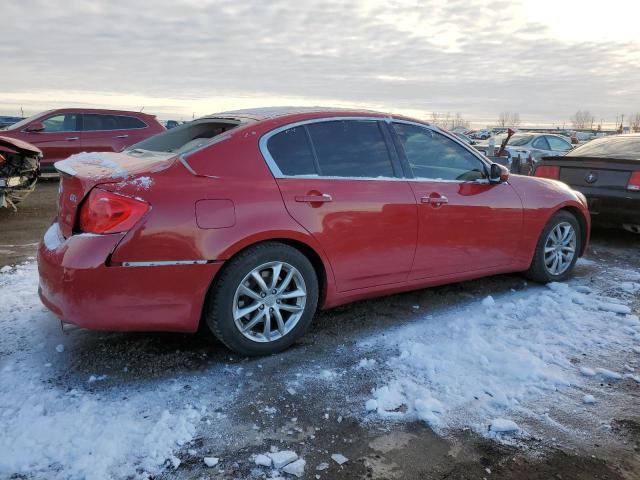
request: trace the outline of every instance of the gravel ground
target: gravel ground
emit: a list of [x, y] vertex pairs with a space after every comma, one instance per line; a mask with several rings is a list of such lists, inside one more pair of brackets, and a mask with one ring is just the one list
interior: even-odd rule
[[[362, 420], [362, 400], [379, 379], [376, 370], [364, 370], [344, 386], [326, 388], [326, 382], [295, 378], [302, 372], [338, 371], [350, 368], [360, 359], [349, 355], [358, 339], [415, 317], [415, 304], [436, 312], [462, 301], [530, 289], [519, 275], [504, 275], [360, 302], [319, 313], [313, 327], [300, 343], [282, 355], [250, 360], [233, 355], [206, 332], [195, 335], [102, 333], [74, 330], [62, 335], [52, 324], [46, 335], [63, 337], [68, 353], [53, 366], [52, 385], [63, 390], [79, 389], [98, 392], [128, 385], [138, 389], [159, 380], [175, 380], [183, 396], [202, 396], [209, 380], [211, 384], [211, 395], [219, 396], [216, 409], [209, 413], [193, 440], [176, 453], [181, 466], [164, 470], [158, 478], [259, 478], [263, 473], [249, 460], [251, 455], [267, 452], [272, 446], [295, 451], [307, 461], [306, 478], [385, 478], [422, 479], [428, 478], [601, 479], [640, 479], [640, 385], [630, 382], [615, 387], [622, 401], [611, 405], [609, 429], [580, 425], [585, 434], [575, 435], [574, 428], [529, 438], [515, 445], [488, 439], [462, 428], [436, 433], [423, 422], [392, 422], [376, 419]], [[0, 267], [27, 261], [34, 255], [37, 243], [55, 214], [56, 181], [42, 182], [17, 213], [0, 209]], [[576, 277], [598, 286], [616, 267], [640, 271], [640, 236], [614, 230], [595, 230], [588, 259], [577, 267]], [[207, 468], [202, 462], [204, 456], [220, 457], [219, 468]], [[97, 373], [108, 375], [108, 380], [87, 385], [86, 378]], [[341, 467], [329, 457], [336, 452], [350, 459]], [[0, 342], [0, 362], [12, 352]], [[229, 390], [238, 394], [226, 401], [220, 393]], [[322, 461], [331, 464], [326, 471], [314, 470]], [[640, 301], [636, 297], [630, 306], [638, 314]], [[27, 474], [12, 478], [48, 478]], [[297, 380], [297, 389], [287, 390]]]

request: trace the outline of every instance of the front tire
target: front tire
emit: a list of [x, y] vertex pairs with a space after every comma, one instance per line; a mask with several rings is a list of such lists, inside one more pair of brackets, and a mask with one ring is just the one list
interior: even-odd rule
[[267, 242], [248, 248], [229, 261], [210, 290], [204, 312], [206, 322], [213, 333], [230, 349], [242, 354], [252, 356], [272, 354], [285, 350], [304, 334], [311, 322], [316, 310], [318, 298], [318, 279], [312, 264], [299, 250], [279, 242]]
[[540, 283], [559, 282], [565, 281], [571, 275], [581, 250], [581, 231], [579, 222], [574, 215], [567, 211], [559, 211], [547, 223], [538, 241], [531, 265], [525, 274], [529, 278]]

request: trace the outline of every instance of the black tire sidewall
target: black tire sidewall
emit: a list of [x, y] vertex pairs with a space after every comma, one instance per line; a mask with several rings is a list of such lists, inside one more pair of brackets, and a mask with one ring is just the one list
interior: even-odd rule
[[[239, 353], [252, 356], [272, 354], [285, 350], [304, 334], [310, 325], [316, 310], [319, 292], [317, 275], [311, 263], [301, 252], [290, 246], [278, 243], [268, 243], [252, 247], [228, 263], [221, 274], [219, 280], [215, 282], [210, 293], [211, 300], [206, 320], [214, 334], [231, 349]], [[243, 335], [236, 327], [232, 312], [234, 295], [237, 287], [247, 274], [259, 265], [275, 261], [286, 262], [297, 269], [303, 277], [307, 292], [305, 310], [295, 327], [282, 338], [271, 342], [254, 342]]]

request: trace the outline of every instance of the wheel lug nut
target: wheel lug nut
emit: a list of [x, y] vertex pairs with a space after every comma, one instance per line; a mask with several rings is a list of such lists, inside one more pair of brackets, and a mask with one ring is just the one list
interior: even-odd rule
[[263, 292], [260, 294], [262, 298], [266, 297], [266, 293]]
[[280, 301], [282, 300], [278, 299], [277, 298], [276, 303], [280, 304], [282, 302]]
[[264, 305], [260, 305], [260, 307], [258, 307], [262, 310], [266, 307]]
[[276, 294], [277, 292], [276, 288], [275, 290], [274, 288], [272, 291], [272, 294]]
[[273, 312], [274, 309], [271, 307], [269, 309], [270, 312]]

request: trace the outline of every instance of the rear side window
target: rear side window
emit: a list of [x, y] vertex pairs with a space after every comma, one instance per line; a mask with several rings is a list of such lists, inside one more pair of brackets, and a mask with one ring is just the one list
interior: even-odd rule
[[83, 131], [92, 131], [109, 130], [117, 129], [115, 117], [109, 115], [89, 114], [83, 114]]
[[282, 173], [287, 176], [304, 175], [312, 175], [317, 173], [314, 164], [314, 157], [304, 126], [299, 126], [284, 130], [272, 136], [267, 143], [267, 149]]
[[345, 121], [331, 121], [308, 124], [307, 126], [317, 157], [320, 175], [334, 177], [394, 177], [392, 164], [383, 134], [377, 121], [343, 120]]
[[134, 129], [147, 127], [147, 125], [139, 119], [134, 117], [119, 115], [93, 114], [83, 114], [83, 131], [103, 131], [127, 129]]
[[143, 128], [147, 127], [146, 123], [138, 118], [129, 116], [116, 116], [116, 121], [119, 129], [134, 129]]

